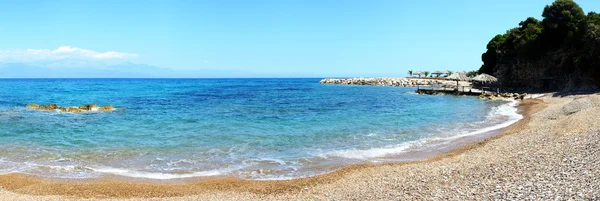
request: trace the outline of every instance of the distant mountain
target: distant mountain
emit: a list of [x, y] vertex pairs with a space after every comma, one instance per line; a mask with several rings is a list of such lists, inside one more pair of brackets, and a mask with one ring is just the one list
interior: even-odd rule
[[0, 63], [0, 78], [127, 78], [150, 77], [157, 77], [160, 75], [165, 75], [164, 73], [169, 71], [169, 70], [147, 65], [133, 64], [105, 65], [81, 66], [66, 65], [61, 66], [50, 64], [45, 64], [5, 63]]
[[238, 71], [214, 70], [177, 70], [142, 64], [129, 63], [113, 64], [105, 64], [91, 63], [83, 61], [74, 61], [51, 62], [25, 63], [0, 63], [0, 78], [222, 78], [245, 77], [269, 77], [268, 75], [264, 75]]

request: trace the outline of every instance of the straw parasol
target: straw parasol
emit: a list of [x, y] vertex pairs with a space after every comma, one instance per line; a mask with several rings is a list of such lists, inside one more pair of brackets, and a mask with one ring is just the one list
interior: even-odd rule
[[457, 87], [457, 91], [459, 86], [459, 81], [469, 81], [473, 80], [464, 73], [460, 72], [459, 73], [455, 73], [445, 78], [445, 79], [450, 80], [454, 80], [458, 83], [456, 85]]
[[472, 79], [475, 81], [479, 82], [483, 84], [490, 83], [494, 83], [498, 82], [498, 79], [490, 75], [483, 73]]
[[424, 72], [419, 71], [416, 72], [412, 74], [414, 75], [418, 75], [419, 77], [424, 74], [422, 73]]
[[435, 71], [430, 74], [435, 75], [437, 76], [435, 77], [439, 77], [441, 74], [445, 74], [444, 73], [439, 71]]

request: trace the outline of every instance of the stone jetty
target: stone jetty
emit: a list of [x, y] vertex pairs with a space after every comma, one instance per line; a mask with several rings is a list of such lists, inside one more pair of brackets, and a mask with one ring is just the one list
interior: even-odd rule
[[394, 86], [413, 87], [427, 85], [446, 85], [451, 86], [455, 81], [442, 80], [438, 79], [432, 79], [410, 78], [365, 78], [362, 77], [358, 78], [343, 78], [339, 79], [335, 78], [327, 78], [320, 81], [321, 84], [333, 84], [356, 85], [361, 85], [384, 86]]
[[432, 78], [365, 78], [361, 77], [359, 78], [327, 78], [320, 81], [321, 85], [322, 84], [360, 85], [383, 86], [411, 87], [415, 87], [419, 86], [423, 87], [415, 92], [421, 94], [427, 94], [431, 95], [440, 94], [468, 95], [477, 96], [481, 99], [485, 99], [494, 100], [498, 99], [509, 100], [523, 100], [527, 94], [511, 93], [482, 92], [480, 89], [476, 89], [472, 87], [472, 83], [464, 81], [460, 81], [460, 86], [458, 90], [456, 88], [456, 81]]
[[104, 106], [99, 106], [95, 104], [90, 104], [79, 106], [69, 106], [61, 107], [63, 106], [58, 106], [55, 104], [51, 104], [41, 105], [33, 103], [31, 103], [26, 105], [26, 107], [31, 109], [38, 110], [48, 111], [69, 112], [73, 113], [90, 112], [97, 111], [106, 112], [115, 110], [115, 107], [110, 105]]

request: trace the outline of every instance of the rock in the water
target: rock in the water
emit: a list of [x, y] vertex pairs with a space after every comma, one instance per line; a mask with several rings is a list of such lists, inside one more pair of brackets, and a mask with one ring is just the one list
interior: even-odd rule
[[85, 110], [83, 110], [78, 107], [69, 107], [68, 112], [77, 113], [83, 112]]
[[84, 105], [79, 107], [79, 109], [88, 111], [92, 111], [97, 109], [99, 107], [95, 104], [87, 104], [89, 105]]
[[58, 106], [55, 104], [46, 104], [48, 105], [41, 106], [40, 109], [45, 110], [54, 110], [58, 109]]
[[26, 107], [32, 109], [40, 109], [40, 105], [33, 103], [29, 103], [31, 104], [27, 104]]
[[115, 109], [115, 107], [110, 105], [107, 106], [99, 107], [95, 104], [91, 104], [80, 106], [72, 106], [62, 107], [58, 106], [55, 104], [51, 104], [43, 105], [43, 106], [33, 103], [31, 103], [26, 105], [27, 108], [39, 110], [52, 111], [66, 112], [77, 113], [91, 111], [111, 111]]
[[114, 106], [109, 105], [107, 106], [103, 106], [99, 108], [99, 111], [110, 111], [114, 110]]

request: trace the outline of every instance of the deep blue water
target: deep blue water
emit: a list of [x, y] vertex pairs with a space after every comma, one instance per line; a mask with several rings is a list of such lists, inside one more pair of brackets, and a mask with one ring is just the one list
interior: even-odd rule
[[[338, 85], [320, 85], [318, 79], [0, 79], [0, 173], [19, 172], [54, 177], [94, 177], [106, 174], [152, 178], [173, 178], [197, 176], [226, 175], [252, 179], [269, 179], [297, 177], [320, 173], [331, 166], [360, 163], [389, 158], [434, 139], [438, 140], [474, 132], [483, 127], [501, 124], [514, 117], [504, 107], [505, 102], [484, 101], [471, 97], [417, 95], [412, 88]], [[25, 108], [28, 103], [48, 104], [55, 103], [61, 106], [92, 104], [113, 105], [118, 109], [111, 112], [70, 113], [37, 111]]]

